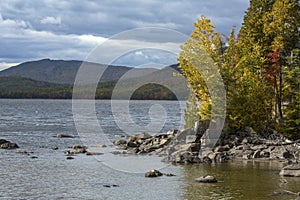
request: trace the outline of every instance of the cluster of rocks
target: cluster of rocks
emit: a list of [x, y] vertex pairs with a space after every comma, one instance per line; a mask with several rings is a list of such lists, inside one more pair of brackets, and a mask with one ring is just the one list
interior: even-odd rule
[[163, 176], [163, 175], [171, 177], [172, 176], [177, 176], [171, 173], [163, 173], [155, 169], [153, 169], [145, 173], [145, 177], [146, 177], [150, 178]]
[[[161, 172], [157, 170], [153, 169], [145, 173], [145, 177], [151, 178], [163, 176], [163, 175], [168, 176], [177, 176], [171, 173], [164, 173], [164, 174]], [[218, 182], [216, 178], [212, 176], [208, 175], [204, 176], [202, 176], [198, 178], [194, 179], [194, 182], [205, 183], [216, 183]]]
[[[281, 135], [275, 131], [265, 136], [262, 136], [256, 133], [252, 128], [248, 127], [244, 131], [233, 134], [227, 134], [223, 133], [220, 135], [216, 134], [218, 125], [217, 122], [213, 123], [209, 121], [200, 121], [196, 123], [194, 128], [188, 129], [181, 131], [176, 130], [170, 131], [166, 134], [163, 134], [152, 136], [146, 133], [132, 135], [128, 140], [120, 139], [113, 142], [119, 149], [126, 150], [127, 153], [140, 154], [149, 154], [162, 156], [164, 162], [181, 163], [220, 163], [235, 159], [254, 159], [277, 160], [282, 160], [287, 161], [290, 163], [298, 163], [300, 160], [300, 145], [299, 141], [291, 141]], [[216, 145], [214, 147], [208, 146], [212, 143]], [[300, 172], [299, 168], [298, 173]]]
[[[163, 161], [178, 163], [210, 163], [214, 162], [218, 163], [225, 162], [234, 158], [249, 159], [258, 159], [289, 160], [295, 162], [299, 161], [300, 144], [297, 142], [290, 141], [277, 133], [271, 134], [266, 138], [258, 135], [249, 126], [244, 132], [240, 132], [236, 134], [221, 134], [219, 138], [206, 137], [215, 131], [207, 128], [212, 127], [209, 121], [199, 121], [195, 127], [190, 129], [186, 129], [182, 131], [170, 131], [166, 134], [163, 134], [152, 136], [146, 133], [143, 133], [131, 136], [128, 140], [121, 139], [114, 141], [114, 144], [118, 146], [119, 149], [123, 149], [130, 153], [138, 153], [136, 154], [149, 153], [159, 155], [164, 157]], [[216, 146], [209, 149], [207, 144], [215, 139]]]
[[91, 152], [87, 151], [87, 147], [83, 145], [79, 144], [75, 144], [77, 145], [70, 146], [69, 149], [64, 151], [65, 155], [66, 155], [68, 160], [75, 159], [71, 156], [78, 154], [84, 154], [88, 156], [104, 155], [102, 154], [104, 153], [96, 152]]
[[128, 140], [120, 139], [118, 139], [113, 142], [118, 148], [118, 149], [125, 150], [128, 152], [126, 153], [141, 154], [150, 153], [160, 149], [168, 145], [172, 140], [175, 136], [178, 131], [176, 130], [174, 131], [170, 131], [166, 134], [162, 134], [153, 136], [147, 133], [142, 133], [130, 136]]
[[0, 149], [15, 149], [20, 147], [15, 143], [13, 143], [4, 139], [0, 139]]

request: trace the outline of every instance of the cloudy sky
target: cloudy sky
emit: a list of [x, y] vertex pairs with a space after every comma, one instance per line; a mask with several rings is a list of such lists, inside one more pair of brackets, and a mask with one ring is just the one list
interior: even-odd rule
[[[132, 47], [139, 46], [134, 43], [139, 40], [143, 40], [144, 44], [152, 43], [169, 45], [169, 47], [179, 46], [180, 41], [169, 41], [165, 35], [161, 38], [151, 39], [151, 35], [144, 38], [140, 37], [135, 38], [135, 32], [131, 29], [152, 27], [153, 28], [165, 28], [170, 30], [179, 32], [184, 35], [189, 35], [193, 29], [193, 24], [202, 13], [213, 22], [217, 27], [217, 31], [228, 35], [232, 26], [239, 28], [242, 22], [244, 13], [249, 5], [248, 0], [169, 0], [162, 1], [158, 0], [87, 0], [85, 1], [79, 0], [0, 0], [0, 69], [26, 61], [46, 58], [70, 60], [70, 59], [81, 60], [85, 60], [91, 53], [96, 48], [109, 40], [119, 40], [119, 36], [124, 40], [129, 40], [127, 36], [122, 38], [123, 31], [129, 31], [132, 36], [130, 42], [125, 43]], [[118, 64], [131, 65], [142, 65], [146, 63], [173, 64], [176, 60], [176, 56], [171, 53], [163, 51], [146, 49], [145, 51], [141, 50], [137, 50], [132, 53], [128, 53], [113, 61]]]

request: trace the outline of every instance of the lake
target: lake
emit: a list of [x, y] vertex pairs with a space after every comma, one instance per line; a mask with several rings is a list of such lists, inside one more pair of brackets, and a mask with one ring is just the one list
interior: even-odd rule
[[[166, 132], [171, 129], [182, 129], [183, 125], [182, 116], [185, 102], [167, 101], [132, 101], [127, 105], [125, 101], [116, 101], [112, 104], [117, 108], [112, 110], [111, 101], [107, 100], [96, 100], [95, 113], [72, 113], [72, 100], [20, 100], [0, 99], [0, 138], [6, 139], [18, 144], [21, 149], [13, 150], [0, 150], [0, 199], [160, 199], [165, 200], [170, 199], [187, 200], [210, 199], [258, 199], [262, 200], [273, 199], [296, 199], [292, 196], [274, 196], [272, 192], [287, 190], [299, 193], [300, 183], [300, 178], [288, 178], [279, 176], [279, 172], [284, 163], [261, 161], [237, 161], [220, 164], [206, 165], [176, 165], [159, 164], [156, 157], [114, 156], [109, 152], [112, 147], [110, 143], [116, 138], [120, 138], [147, 130], [154, 130], [152, 134]], [[94, 146], [95, 150], [104, 152], [103, 157], [97, 156], [76, 155], [73, 160], [67, 160], [64, 151], [68, 147], [82, 142], [86, 144], [107, 144], [106, 148]], [[160, 166], [160, 171], [177, 174], [173, 177], [145, 178], [143, 173], [138, 170], [148, 166], [149, 171], [153, 165]], [[193, 179], [207, 174], [215, 176], [220, 182], [213, 184], [194, 183]], [[94, 114], [98, 120], [98, 125], [102, 130], [91, 129]], [[74, 138], [56, 138], [56, 134], [65, 134], [74, 135]], [[78, 125], [90, 130], [77, 134]], [[81, 116], [81, 122], [74, 122], [73, 116]], [[30, 155], [15, 153], [20, 150], [26, 150]], [[99, 140], [91, 138], [89, 134], [98, 134]], [[132, 168], [128, 171], [125, 165], [129, 163]], [[57, 146], [59, 150], [52, 150], [51, 146]], [[38, 157], [33, 160], [32, 156]], [[108, 157], [114, 159], [109, 161]]]

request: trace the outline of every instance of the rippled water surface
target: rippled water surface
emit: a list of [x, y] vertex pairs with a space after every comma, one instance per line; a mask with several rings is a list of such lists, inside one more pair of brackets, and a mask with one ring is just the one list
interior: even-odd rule
[[[143, 173], [129, 173], [112, 169], [101, 160], [101, 156], [95, 158], [82, 154], [74, 156], [74, 160], [67, 160], [63, 151], [72, 145], [81, 143], [73, 120], [72, 101], [68, 100], [16, 100], [0, 99], [0, 137], [17, 143], [21, 149], [13, 150], [0, 150], [0, 199], [163, 199], [248, 199], [297, 199], [293, 196], [273, 196], [273, 191], [289, 190], [295, 192], [300, 192], [300, 180], [296, 178], [282, 178], [278, 174], [282, 164], [276, 162], [238, 161], [215, 165], [193, 165], [177, 166], [169, 165], [161, 169], [161, 171], [175, 173], [176, 177], [145, 178]], [[151, 106], [158, 103], [163, 107], [154, 107], [164, 109], [165, 119], [161, 132], [182, 127], [181, 112], [179, 103], [171, 101], [132, 101], [129, 107], [130, 115], [133, 124], [128, 125], [128, 130], [136, 124], [140, 126], [147, 126], [151, 121]], [[99, 124], [110, 141], [117, 137], [122, 137], [128, 133], [119, 128], [111, 112], [110, 101], [96, 101], [96, 108]], [[215, 184], [201, 184], [193, 182], [195, 178], [209, 174], [215, 176], [220, 181]], [[74, 138], [55, 138], [55, 134], [65, 134], [74, 135]], [[18, 150], [26, 150], [31, 155], [17, 154]], [[153, 113], [154, 119], [159, 123], [163, 119]], [[59, 150], [52, 150], [51, 146], [57, 146]], [[120, 109], [120, 117], [124, 117]], [[32, 156], [38, 157], [33, 160]], [[121, 101], [117, 104], [125, 103]], [[133, 134], [140, 131], [136, 130]]]

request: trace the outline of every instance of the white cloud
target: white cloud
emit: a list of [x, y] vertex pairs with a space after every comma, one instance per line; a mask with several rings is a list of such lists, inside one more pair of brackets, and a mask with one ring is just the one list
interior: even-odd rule
[[0, 51], [0, 62], [20, 62], [29, 60], [49, 57], [55, 59], [84, 59], [88, 55], [90, 51], [106, 39], [102, 37], [89, 35], [63, 34], [58, 34], [47, 31], [39, 31], [32, 28], [27, 22], [23, 21], [19, 21], [8, 19], [3, 19], [0, 23], [0, 44], [1, 42]]
[[7, 69], [13, 66], [15, 66], [21, 63], [12, 63], [0, 62], [0, 71]]
[[56, 17], [56, 18], [54, 17], [48, 16], [46, 17], [41, 20], [40, 19], [41, 24], [45, 24], [60, 25], [61, 23], [61, 17]]

